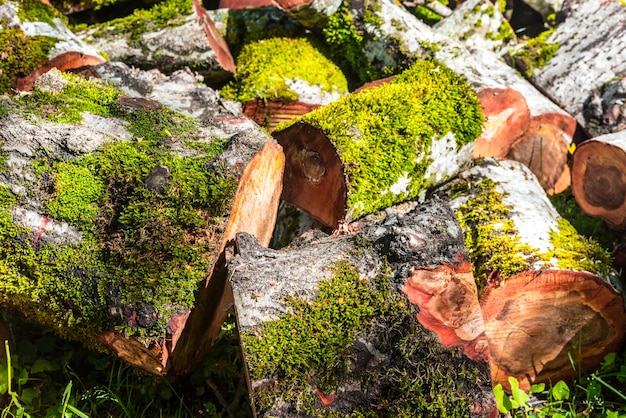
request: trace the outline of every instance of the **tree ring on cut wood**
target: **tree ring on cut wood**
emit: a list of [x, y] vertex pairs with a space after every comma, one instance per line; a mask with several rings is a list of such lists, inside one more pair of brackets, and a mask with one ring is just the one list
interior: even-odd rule
[[[500, 383], [506, 390], [510, 390], [508, 376], [516, 377], [521, 389], [528, 390], [533, 383], [573, 379], [581, 370], [590, 371], [598, 367], [606, 354], [619, 350], [625, 340], [624, 325], [626, 318], [623, 297], [608, 284], [595, 275], [583, 272], [562, 270], [546, 270], [541, 272], [531, 271], [524, 272], [507, 279], [502, 286], [488, 288], [481, 302], [487, 339], [489, 346], [491, 372], [494, 385]], [[577, 369], [571, 367], [570, 354]]]
[[329, 227], [337, 228], [340, 220], [345, 219], [346, 211], [347, 187], [341, 161], [334, 147], [326, 136], [320, 129], [300, 122], [273, 134], [278, 143], [282, 146], [286, 159], [286, 163], [282, 198], [285, 202], [308, 212], [314, 217]]
[[578, 203], [583, 211], [592, 216], [598, 216], [608, 223], [611, 227], [619, 229], [626, 226], [626, 177], [624, 170], [626, 163], [626, 154], [618, 143], [615, 144], [593, 139], [585, 142], [579, 146], [573, 156], [572, 169], [572, 191]]

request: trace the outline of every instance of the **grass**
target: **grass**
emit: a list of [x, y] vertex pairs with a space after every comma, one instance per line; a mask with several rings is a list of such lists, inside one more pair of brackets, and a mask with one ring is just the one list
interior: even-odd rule
[[9, 317], [15, 339], [15, 347], [13, 351], [8, 348], [6, 357], [0, 360], [0, 417], [118, 417], [122, 418], [161, 417], [251, 417], [242, 370], [242, 363], [237, 342], [237, 333], [232, 321], [227, 322], [211, 351], [190, 375], [174, 383], [138, 370], [126, 364], [111, 354], [95, 352], [57, 337], [50, 330], [14, 317]]
[[[580, 373], [575, 382], [570, 385], [563, 381], [559, 381], [547, 386], [544, 383], [533, 385], [528, 393], [520, 389], [514, 377], [509, 378], [513, 393], [507, 397], [500, 384], [493, 388], [500, 413], [517, 418], [538, 418], [549, 417], [562, 418], [595, 417], [618, 418], [626, 417], [626, 368], [624, 352], [619, 354], [612, 353], [607, 355], [599, 370], [587, 375]], [[580, 370], [573, 362], [572, 367], [576, 370]]]

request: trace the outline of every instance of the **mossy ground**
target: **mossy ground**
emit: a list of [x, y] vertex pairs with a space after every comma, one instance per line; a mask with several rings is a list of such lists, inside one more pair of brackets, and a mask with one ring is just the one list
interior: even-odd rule
[[[335, 146], [344, 165], [344, 171], [348, 184], [348, 207], [352, 212], [352, 218], [357, 218], [416, 196], [428, 186], [423, 177], [430, 162], [429, 151], [432, 141], [452, 132], [457, 142], [457, 149], [473, 140], [480, 133], [483, 119], [478, 100], [474, 92], [464, 80], [441, 64], [431, 61], [422, 60], [388, 84], [345, 97], [312, 112], [293, 122], [302, 121], [321, 129]], [[396, 191], [391, 187], [406, 181], [405, 190]], [[278, 130], [288, 125], [281, 125]]]
[[[546, 267], [553, 267], [590, 272], [606, 278], [610, 275], [612, 261], [609, 252], [594, 240], [579, 234], [567, 220], [562, 218], [558, 220], [558, 227], [549, 232], [552, 249], [543, 253], [521, 241], [514, 223], [510, 218], [511, 207], [504, 204], [505, 195], [495, 190], [496, 183], [490, 179], [484, 179], [471, 188], [475, 196], [460, 206], [456, 214], [460, 224], [465, 230], [465, 240], [477, 285], [482, 292], [487, 283], [487, 278], [492, 271], [498, 271], [504, 279], [542, 264]], [[462, 193], [467, 191], [464, 185], [453, 193]]]
[[[206, 166], [226, 146], [224, 141], [203, 142], [196, 136], [199, 122], [164, 107], [150, 110], [129, 110], [118, 105], [119, 91], [105, 83], [86, 81], [71, 75], [62, 75], [68, 83], [60, 94], [38, 90], [17, 100], [21, 110], [35, 121], [45, 119], [57, 122], [79, 123], [82, 111], [104, 116], [115, 115], [127, 121], [134, 140], [110, 142], [97, 151], [69, 160], [62, 160], [43, 151], [31, 169], [38, 177], [39, 188], [29, 188], [31, 196], [13, 196], [5, 189], [2, 195], [3, 202], [18, 202], [32, 197], [43, 202], [48, 216], [58, 222], [67, 222], [81, 230], [83, 242], [60, 244], [41, 237], [13, 222], [8, 203], [0, 211], [0, 230], [3, 302], [13, 306], [67, 337], [96, 347], [95, 337], [103, 328], [116, 325], [119, 330], [143, 339], [146, 343], [163, 337], [162, 333], [170, 316], [193, 306], [198, 285], [206, 276], [228, 208], [237, 184], [234, 178], [215, 175]], [[168, 145], [178, 142], [203, 145], [192, 148], [195, 156], [181, 157]], [[148, 177], [160, 167], [167, 167], [168, 174], [159, 187], [148, 187]], [[45, 299], [47, 309], [39, 309]]]
[[238, 70], [233, 81], [226, 85], [220, 92], [223, 97], [233, 99], [243, 103], [257, 98], [277, 100], [297, 100], [299, 95], [288, 87], [287, 80], [299, 79], [305, 81], [311, 86], [319, 85], [322, 92], [335, 93], [346, 93], [348, 89], [347, 80], [339, 68], [318, 51], [312, 42], [305, 38], [270, 38], [250, 43], [244, 46], [237, 58], [237, 66]]
[[[242, 342], [252, 380], [269, 382], [255, 389], [254, 397], [258, 411], [268, 411], [284, 402], [290, 404], [292, 413], [324, 417], [413, 417], [417, 416], [448, 417], [466, 416], [473, 398], [469, 395], [473, 389], [478, 394], [477, 376], [487, 374], [470, 361], [449, 350], [443, 349], [432, 336], [419, 325], [403, 297], [390, 291], [390, 279], [383, 273], [372, 281], [360, 277], [355, 268], [346, 261], [340, 261], [335, 266], [330, 278], [320, 283], [318, 296], [312, 302], [293, 298], [286, 301], [292, 310], [278, 319], [264, 324], [256, 330], [242, 334]], [[350, 381], [361, 389], [351, 396], [363, 397], [357, 406], [343, 410], [339, 399], [329, 407], [322, 407], [318, 395], [311, 390], [314, 384], [328, 396]], [[365, 368], [358, 358], [362, 353], [356, 344], [357, 336], [371, 344], [381, 358], [378, 366]]]

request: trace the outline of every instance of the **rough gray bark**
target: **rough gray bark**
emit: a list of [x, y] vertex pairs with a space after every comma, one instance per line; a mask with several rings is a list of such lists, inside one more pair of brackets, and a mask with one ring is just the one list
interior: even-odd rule
[[[120, 61], [132, 66], [147, 70], [156, 68], [165, 73], [170, 73], [188, 66], [203, 75], [207, 84], [216, 85], [226, 80], [233, 75], [218, 62], [218, 57], [207, 41], [207, 34], [204, 27], [198, 23], [196, 14], [192, 14], [182, 17], [165, 28], [149, 29], [144, 32], [133, 36], [131, 28], [113, 29], [92, 29], [78, 33], [79, 37], [97, 50], [104, 51], [109, 57], [111, 61]], [[144, 22], [149, 28], [150, 22]]]
[[[252, 121], [225, 108], [210, 89], [197, 86], [192, 75], [184, 71], [170, 79], [156, 72], [135, 73], [135, 83], [124, 88], [169, 98], [188, 113], [204, 118], [205, 122], [189, 123], [193, 132], [175, 131], [183, 118], [154, 100], [139, 96], [120, 96], [110, 110], [118, 116], [105, 116], [82, 112], [82, 121], [74, 123], [53, 123], [14, 98], [3, 97], [0, 104], [3, 114], [0, 118], [0, 190], [2, 194], [0, 235], [4, 248], [0, 252], [0, 301], [69, 338], [80, 341], [93, 348], [98, 347], [98, 339], [129, 363], [155, 374], [179, 374], [188, 372], [211, 340], [216, 336], [225, 317], [230, 295], [225, 289], [225, 276], [220, 276], [222, 234], [233, 234], [231, 218], [240, 210], [249, 221], [259, 216], [262, 227], [271, 229], [262, 242], [269, 242], [276, 209], [263, 203], [256, 206], [253, 217], [246, 201], [227, 214], [215, 214], [211, 221], [188, 230], [162, 248], [158, 242], [177, 228], [175, 219], [186, 211], [171, 213], [172, 218], [149, 215], [138, 232], [121, 225], [122, 217], [167, 207], [172, 190], [168, 188], [181, 168], [145, 158], [152, 152], [174, 161], [196, 161], [222, 140], [223, 152], [207, 161], [194, 173], [207, 181], [235, 180], [224, 195], [226, 207], [239, 201], [234, 189], [254, 155], [272, 141]], [[102, 179], [108, 198], [87, 203], [95, 211], [88, 224], [76, 224], [60, 211], [57, 217], [49, 203], [60, 196], [61, 169], [88, 155], [96, 155], [106, 146], [124, 144], [138, 145], [138, 168], [144, 175], [138, 179], [127, 173], [118, 178], [116, 172]], [[182, 245], [183, 252], [200, 250], [205, 254], [180, 265], [158, 268], [151, 275], [171, 274], [182, 268], [176, 280], [182, 279], [173, 289], [164, 284], [155, 285], [150, 279], [127, 283], [121, 279], [154, 269], [155, 265], [177, 259], [173, 254], [155, 255], [171, 245]], [[51, 101], [70, 83], [54, 70], [37, 79], [35, 94], [46, 88]], [[275, 195], [276, 205], [283, 171], [281, 166], [279, 174], [263, 175], [262, 180], [279, 179], [277, 184], [257, 185], [250, 197]], [[85, 186], [99, 176], [97, 168], [86, 166], [77, 177], [76, 195], [80, 201]], [[132, 129], [133, 113], [150, 109], [146, 124], [156, 123], [141, 134]], [[124, 66], [109, 63], [99, 69], [105, 75], [115, 75], [123, 85], [130, 70]], [[153, 203], [136, 212], [127, 205], [141, 194]], [[192, 306], [174, 296], [184, 288], [184, 298], [198, 296]], [[160, 140], [148, 139], [142, 135], [165, 133]], [[58, 104], [38, 102], [37, 108], [53, 108]], [[163, 297], [149, 298], [166, 290], [179, 289]], [[131, 260], [124, 273], [113, 271]], [[198, 269], [194, 278], [181, 272]], [[41, 310], [40, 297], [46, 298], [46, 308]], [[178, 101], [172, 96], [174, 88], [179, 90]], [[133, 164], [132, 156], [122, 164]], [[193, 212], [199, 214], [209, 208], [205, 207]], [[211, 260], [205, 268], [198, 264]], [[127, 236], [136, 236], [131, 244]], [[41, 274], [47, 283], [37, 280]], [[104, 225], [98, 223], [109, 216]], [[75, 106], [70, 100], [65, 106]]]
[[[261, 248], [250, 235], [237, 234], [235, 256], [228, 263], [244, 357], [247, 361], [251, 396], [258, 416], [298, 416], [316, 411], [356, 412], [392, 415], [401, 411], [410, 415], [457, 413], [461, 416], [487, 416], [493, 404], [488, 371], [481, 359], [485, 348], [482, 332], [482, 320], [473, 282], [459, 285], [460, 275], [448, 282], [443, 280], [444, 270], [461, 272], [466, 263], [461, 231], [448, 207], [440, 201], [427, 201], [423, 205], [407, 204], [388, 209], [378, 217], [372, 216], [352, 227], [362, 228], [353, 235], [330, 236], [311, 230], [280, 251]], [[342, 313], [366, 305], [370, 294], [383, 293], [385, 307], [364, 320], [340, 348], [324, 343], [336, 336], [310, 337], [322, 344], [321, 358], [306, 360], [307, 348], [295, 346], [288, 356], [303, 356], [304, 360], [283, 359], [266, 368], [262, 360], [276, 343], [267, 328], [296, 314], [307, 318], [311, 312], [303, 313], [286, 300], [295, 298], [307, 306], [328, 306], [339, 311], [332, 316], [339, 322], [351, 315]], [[337, 264], [349, 267], [369, 289], [357, 296], [365, 299], [359, 302], [342, 297], [321, 296], [321, 288], [337, 274]], [[288, 332], [289, 341], [306, 341], [311, 330], [308, 325]], [[454, 315], [450, 306], [456, 303], [463, 306], [460, 318], [442, 318], [439, 314]], [[350, 330], [354, 323], [327, 323], [324, 328]], [[403, 385], [407, 376], [423, 376], [421, 382], [410, 388]], [[291, 361], [301, 365], [294, 376]], [[468, 359], [462, 352], [474, 356], [477, 360]], [[260, 346], [253, 344], [257, 339], [265, 342]], [[326, 357], [337, 358], [324, 365]], [[417, 288], [424, 292], [419, 298]], [[319, 297], [328, 298], [320, 304]]]
[[[585, 104], [592, 105], [597, 101], [596, 96], [601, 91], [608, 89], [610, 84], [626, 76], [626, 8], [617, 1], [587, 0], [572, 0], [564, 2], [561, 20], [554, 32], [547, 38], [546, 43], [558, 44], [559, 48], [552, 58], [543, 67], [535, 69], [532, 74], [532, 81], [544, 90], [546, 94], [571, 114], [594, 135], [612, 132], [610, 120], [598, 120], [594, 117], [588, 118], [585, 114]], [[620, 104], [619, 113], [624, 114], [623, 103], [615, 102]]]

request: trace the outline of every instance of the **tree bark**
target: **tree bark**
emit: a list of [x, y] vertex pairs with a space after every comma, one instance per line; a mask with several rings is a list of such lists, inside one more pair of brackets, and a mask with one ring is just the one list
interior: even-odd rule
[[479, 288], [486, 289], [481, 301], [490, 355], [490, 365], [494, 384], [500, 383], [509, 390], [508, 376], [512, 376], [520, 380], [520, 386], [528, 390], [533, 383], [575, 378], [577, 372], [571, 369], [569, 354], [574, 356], [576, 366], [587, 372], [599, 367], [604, 355], [616, 350], [624, 342], [624, 328], [620, 325], [626, 317], [623, 298], [612, 286], [619, 286], [619, 277], [612, 267], [609, 254], [596, 243], [577, 234], [571, 225], [557, 214], [537, 181], [524, 165], [513, 161], [486, 159], [482, 163], [463, 173], [447, 188], [454, 196], [450, 203], [466, 232], [466, 243]]
[[207, 84], [217, 85], [231, 78], [236, 69], [230, 52], [217, 27], [197, 0], [186, 16], [180, 15], [170, 19], [167, 26], [161, 27], [154, 22], [145, 19], [140, 23], [144, 26], [137, 27], [137, 22], [132, 20], [110, 23], [118, 26], [88, 28], [78, 33], [80, 38], [98, 50], [105, 52], [112, 61], [120, 61], [132, 66], [144, 69], [156, 68], [165, 73], [170, 73], [186, 67], [192, 68], [204, 76]]
[[[0, 105], [7, 115], [0, 117], [0, 140], [3, 168], [0, 178], [0, 241], [0, 273], [1, 301], [64, 336], [97, 349], [103, 343], [130, 364], [156, 374], [174, 376], [188, 372], [217, 335], [233, 300], [225, 278], [223, 249], [237, 231], [247, 231], [267, 245], [271, 237], [281, 189], [284, 159], [281, 148], [252, 122], [227, 110], [216, 100], [213, 112], [201, 111], [208, 121], [203, 124], [148, 98], [126, 96], [106, 82], [63, 77], [59, 72], [50, 72], [39, 78], [27, 105], [19, 97], [3, 99]], [[179, 88], [178, 103], [192, 114], [199, 97], [211, 97], [189, 77], [185, 88]], [[87, 106], [76, 121], [59, 124], [46, 119], [80, 106]], [[167, 82], [161, 79], [151, 89], [156, 96], [167, 97]], [[115, 74], [126, 80], [122, 68], [107, 64], [103, 74]], [[178, 77], [171, 83], [180, 87], [186, 77]], [[67, 89], [81, 88], [80, 95], [67, 94]], [[34, 109], [58, 110], [43, 114]], [[137, 80], [147, 80], [134, 72]]]
[[[248, 371], [250, 390], [257, 416], [289, 416], [322, 411], [374, 413], [385, 416], [403, 413], [414, 416], [449, 414], [469, 416], [487, 416], [494, 406], [488, 374], [483, 358], [485, 352], [482, 319], [475, 286], [463, 248], [462, 233], [449, 208], [435, 199], [418, 206], [407, 204], [388, 209], [384, 216], [369, 217], [360, 224], [360, 230], [352, 235], [330, 236], [311, 230], [282, 251], [264, 249], [248, 234], [237, 234], [235, 256], [228, 263], [243, 351]], [[419, 383], [404, 387], [407, 376], [423, 376]]]
[[580, 208], [589, 215], [600, 217], [614, 229], [626, 229], [626, 180], [624, 176], [626, 165], [626, 130], [612, 134], [603, 135], [584, 142], [576, 148], [573, 156], [572, 167], [573, 180], [572, 185], [572, 191]]
[[572, 0], [564, 3], [560, 22], [554, 32], [546, 39], [545, 43], [557, 45], [558, 49], [543, 66], [532, 71], [532, 81], [541, 88], [555, 101], [577, 119], [580, 124], [591, 132], [592, 136], [613, 132], [615, 125], [611, 126], [610, 120], [596, 119], [593, 114], [585, 116], [586, 110], [593, 106], [596, 97], [600, 91], [616, 80], [626, 76], [626, 10], [619, 2], [595, 0]]

